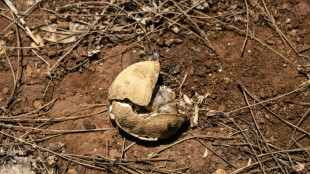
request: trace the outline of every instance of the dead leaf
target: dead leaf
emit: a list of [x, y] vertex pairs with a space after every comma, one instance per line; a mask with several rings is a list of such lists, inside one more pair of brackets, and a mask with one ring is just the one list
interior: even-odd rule
[[306, 165], [303, 163], [299, 163], [301, 164], [294, 165], [293, 167], [296, 172], [302, 172], [304, 169]]
[[206, 158], [208, 155], [208, 148], [206, 148], [204, 153], [203, 158]]
[[29, 66], [29, 63], [26, 67], [26, 74], [28, 77], [32, 77], [31, 76], [33, 72], [32, 68]]
[[46, 26], [42, 27], [42, 30], [47, 32], [46, 33], [44, 36], [44, 39], [51, 42], [57, 42], [56, 36], [57, 24], [53, 24]]
[[38, 33], [36, 36], [35, 36], [38, 42], [39, 42], [39, 46], [42, 46], [40, 47], [44, 46], [44, 42], [42, 38]]
[[4, 54], [5, 53], [5, 49], [6, 43], [4, 40], [0, 40], [0, 55]]
[[40, 100], [36, 100], [33, 102], [33, 106], [37, 109], [41, 108], [42, 106], [42, 101]]
[[14, 35], [14, 31], [11, 30], [7, 32], [4, 37], [7, 38], [9, 38], [13, 33]]
[[192, 102], [186, 94], [183, 94], [183, 98], [185, 102], [186, 103], [190, 105], [192, 105]]
[[32, 41], [30, 46], [33, 48], [37, 50], [39, 50], [39, 47], [33, 42]]
[[75, 36], [67, 37], [69, 36], [62, 35], [58, 35], [58, 41], [65, 44], [67, 43], [71, 43], [76, 41], [77, 39], [77, 37]]

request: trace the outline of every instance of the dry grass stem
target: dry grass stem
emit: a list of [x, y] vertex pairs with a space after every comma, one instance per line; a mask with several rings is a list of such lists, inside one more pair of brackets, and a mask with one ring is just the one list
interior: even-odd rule
[[15, 7], [12, 3], [12, 2], [8, 0], [4, 0], [4, 1], [6, 4], [11, 10], [14, 14], [15, 15], [19, 18], [19, 22], [20, 21], [22, 26], [24, 26], [26, 34], [28, 34], [31, 39], [37, 44], [35, 45], [40, 45], [39, 41], [36, 38], [33, 34], [32, 32], [26, 24], [25, 19], [24, 21], [23, 17], [20, 16], [19, 13]]
[[272, 111], [262, 103], [253, 95], [240, 83], [241, 88], [242, 86], [242, 90], [243, 90], [252, 98], [258, 102], [269, 112], [274, 116], [283, 122], [287, 125], [291, 127], [292, 128], [294, 128], [299, 131], [308, 135], [309, 137], [310, 135], [310, 133], [301, 128], [297, 126], [296, 126], [290, 122], [277, 115], [277, 114]]
[[[259, 138], [261, 138], [269, 152], [272, 152], [267, 143], [265, 138], [261, 132], [259, 128], [258, 124], [256, 120], [253, 112], [251, 107], [249, 107], [250, 112], [256, 129], [259, 135]], [[284, 171], [284, 170], [280, 164], [279, 163], [277, 158], [271, 153], [273, 158], [283, 173]], [[249, 106], [250, 104], [247, 97], [245, 93], [245, 91], [242, 91], [246, 101], [247, 105]], [[258, 160], [258, 161], [260, 164], [261, 166], [261, 164], [257, 155], [255, 151], [253, 151]], [[262, 168], [263, 172], [265, 172], [264, 169], [263, 170]], [[251, 148], [253, 148], [252, 145]]]
[[[246, 109], [250, 107], [258, 105], [262, 105], [262, 104], [270, 102], [284, 97], [297, 92], [301, 90], [306, 88], [307, 86], [308, 85], [303, 85], [296, 89], [286, 93], [273, 98], [269, 99], [256, 103], [252, 104], [248, 106], [243, 107], [227, 112], [226, 113], [226, 114], [230, 114], [234, 112], [240, 111], [241, 110]], [[238, 82], [241, 88], [245, 88], [244, 87], [240, 82]], [[243, 90], [245, 89], [241, 89]]]
[[[296, 126], [299, 127], [304, 120], [310, 115], [310, 108], [309, 108], [299, 121]], [[293, 147], [291, 146], [295, 143], [292, 143], [293, 138], [294, 140], [294, 136], [295, 134], [297, 129], [295, 128], [292, 134], [291, 139], [289, 143], [288, 147]]]
[[249, 21], [250, 23], [249, 18], [249, 11], [247, 1], [248, 0], [244, 0], [246, 8], [246, 13], [247, 17], [246, 21], [247, 19], [246, 24], [246, 35], [241, 51], [241, 57], [243, 57], [244, 51], [248, 40], [249, 30]]
[[236, 167], [231, 163], [227, 160], [221, 156], [213, 150], [211, 148], [207, 147], [208, 146], [204, 143], [196, 136], [190, 132], [189, 133], [193, 136], [194, 136], [195, 139], [197, 139], [197, 141], [210, 151], [221, 159], [225, 162], [230, 166], [236, 169]]

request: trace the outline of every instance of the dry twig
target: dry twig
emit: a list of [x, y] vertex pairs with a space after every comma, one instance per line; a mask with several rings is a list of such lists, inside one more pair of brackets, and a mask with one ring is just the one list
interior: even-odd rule
[[28, 34], [31, 39], [37, 44], [35, 45], [40, 45], [39, 41], [36, 39], [32, 32], [26, 24], [26, 23], [22, 16], [19, 15], [19, 13], [15, 7], [12, 3], [12, 2], [8, 0], [4, 0], [4, 1], [6, 4], [11, 10], [18, 18], [20, 21], [22, 26], [24, 26], [26, 34]]
[[247, 0], [244, 0], [246, 8], [246, 13], [247, 17], [246, 26], [247, 27], [246, 30], [246, 37], [243, 44], [241, 51], [241, 57], [243, 57], [244, 51], [248, 40], [249, 30], [249, 11], [248, 7]]

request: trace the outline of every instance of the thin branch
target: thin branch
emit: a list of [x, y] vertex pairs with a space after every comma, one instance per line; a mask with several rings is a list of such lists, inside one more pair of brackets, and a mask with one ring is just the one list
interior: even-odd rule
[[215, 155], [221, 159], [225, 162], [230, 166], [236, 169], [236, 167], [231, 163], [227, 160], [221, 156], [213, 150], [210, 148], [204, 143], [196, 136], [190, 132], [189, 133], [197, 139], [200, 144], [201, 142], [201, 144]]
[[23, 17], [20, 16], [19, 13], [15, 7], [12, 3], [12, 2], [8, 0], [4, 0], [4, 1], [6, 4], [11, 10], [19, 19], [21, 23], [22, 26], [24, 26], [26, 34], [30, 36], [29, 37], [37, 44], [35, 45], [40, 45], [39, 41], [36, 39], [32, 32], [26, 24], [25, 19], [24, 21]]
[[[262, 139], [265, 145], [268, 150], [272, 155], [273, 158], [276, 162], [278, 166], [281, 170], [283, 173], [284, 171], [284, 170], [280, 164], [279, 165], [278, 159], [270, 152], [272, 152], [267, 143], [265, 138], [261, 132], [259, 128], [258, 124], [254, 116], [254, 114], [250, 106], [249, 109], [251, 113], [252, 119], [256, 128], [257, 132], [258, 130], [259, 135]], [[246, 101], [247, 105], [249, 106], [250, 104], [247, 97], [246, 96], [245, 91], [242, 91]], [[256, 152], [254, 152], [255, 154], [256, 156]], [[264, 170], [263, 168], [263, 172], [265, 172]]]
[[[309, 108], [299, 121], [296, 126], [299, 127], [304, 120], [310, 115], [310, 108]], [[291, 139], [289, 142], [288, 147], [293, 147], [291, 146], [295, 143], [293, 142], [292, 141], [296, 132], [296, 128], [295, 128], [292, 134]]]
[[283, 122], [287, 125], [291, 127], [291, 128], [295, 128], [299, 131], [308, 135], [309, 137], [310, 135], [310, 133], [299, 127], [294, 125], [294, 124], [291, 123], [279, 116], [268, 108], [269, 107], [265, 107], [267, 106], [265, 105], [253, 95], [240, 83], [238, 84], [241, 86], [242, 90], [243, 90], [252, 98], [258, 102], [269, 112], [274, 116]]
[[246, 8], [247, 21], [245, 22], [247, 23], [246, 26], [247, 27], [246, 31], [246, 35], [241, 51], [241, 57], [243, 57], [245, 48], [248, 40], [249, 30], [249, 16], [248, 7], [247, 0], [244, 0]]

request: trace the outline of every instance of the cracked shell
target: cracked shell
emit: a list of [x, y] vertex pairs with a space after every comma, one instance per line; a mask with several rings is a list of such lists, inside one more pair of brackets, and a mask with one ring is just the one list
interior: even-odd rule
[[186, 115], [180, 114], [159, 113], [155, 113], [144, 119], [145, 118], [138, 117], [136, 113], [132, 109], [132, 108], [129, 104], [112, 101], [112, 107], [114, 109], [110, 112], [115, 116], [115, 121], [118, 126], [123, 130], [133, 136], [138, 138], [142, 140], [152, 141], [156, 141], [159, 139], [165, 139], [171, 136], [176, 133], [187, 119]]
[[[109, 96], [110, 103], [108, 107], [108, 111], [112, 121], [116, 123], [118, 127], [129, 134], [142, 140], [151, 141], [156, 141], [159, 139], [165, 139], [176, 133], [187, 119], [186, 115], [178, 114], [176, 102], [173, 102], [175, 95], [171, 89], [166, 87], [160, 87], [160, 90], [163, 90], [157, 98], [157, 93], [155, 99], [151, 102], [155, 87], [159, 76], [160, 66], [158, 61], [146, 61], [134, 64], [128, 67], [120, 73], [110, 87], [108, 98]], [[141, 108], [139, 107], [146, 108], [153, 107], [153, 109], [148, 113], [139, 114], [138, 111], [132, 108]]]
[[112, 84], [110, 88], [108, 96], [109, 100], [122, 100], [129, 99], [133, 103], [142, 106], [147, 106], [150, 101], [152, 96], [153, 90], [157, 81], [160, 69], [159, 61], [143, 61], [145, 62], [140, 62], [132, 65], [128, 67], [120, 73]]

